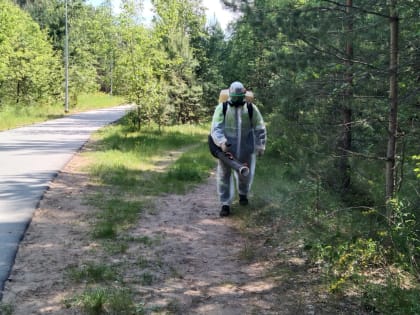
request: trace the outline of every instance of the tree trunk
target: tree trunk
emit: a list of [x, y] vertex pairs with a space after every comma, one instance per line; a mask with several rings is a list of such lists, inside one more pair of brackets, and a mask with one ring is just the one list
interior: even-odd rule
[[[140, 131], [141, 129], [142, 117], [141, 106], [139, 105], [137, 105], [137, 130]], [[139, 102], [139, 101], [140, 100], [136, 101]], [[138, 102], [137, 104], [139, 104]]]
[[[388, 201], [394, 197], [395, 189], [396, 169], [395, 171], [396, 153], [397, 127], [398, 123], [397, 115], [398, 113], [398, 54], [399, 50], [398, 43], [399, 32], [398, 27], [399, 21], [396, 8], [397, 4], [397, 0], [391, 0], [390, 7], [390, 74], [389, 81], [390, 85], [389, 100], [390, 98], [389, 113], [388, 140], [386, 162], [386, 201]], [[388, 208], [387, 217], [390, 218], [392, 214]]]
[[346, 44], [346, 59], [345, 64], [347, 69], [344, 78], [346, 85], [343, 95], [342, 119], [342, 128], [340, 145], [339, 150], [340, 154], [339, 171], [341, 179], [340, 182], [340, 187], [343, 192], [347, 191], [350, 185], [351, 178], [350, 175], [349, 152], [351, 150], [352, 142], [351, 126], [352, 122], [352, 112], [353, 90], [353, 74], [352, 70], [353, 48], [353, 33], [352, 0], [346, 0]]
[[16, 90], [16, 103], [17, 105], [20, 101], [20, 93], [21, 87], [20, 89], [21, 83], [20, 85], [21, 81], [19, 80], [17, 81]]

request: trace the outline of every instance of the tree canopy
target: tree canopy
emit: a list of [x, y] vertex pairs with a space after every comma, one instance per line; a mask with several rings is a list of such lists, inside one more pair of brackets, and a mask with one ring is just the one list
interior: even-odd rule
[[27, 12], [23, 11], [16, 5], [8, 1], [2, 0], [0, 4], [0, 100], [0, 106], [19, 104], [25, 104], [29, 105], [41, 102], [46, 102], [50, 101], [60, 93], [60, 78], [62, 74], [62, 66], [56, 52], [50, 44], [47, 34], [41, 30], [39, 25], [34, 21]]

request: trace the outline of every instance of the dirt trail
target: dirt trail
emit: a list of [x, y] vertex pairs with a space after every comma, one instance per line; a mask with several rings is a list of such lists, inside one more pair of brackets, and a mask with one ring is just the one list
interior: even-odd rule
[[[160, 281], [149, 293], [152, 304], [163, 304], [172, 300], [176, 301], [178, 312], [185, 314], [252, 314], [269, 314], [271, 306], [270, 294], [264, 295], [275, 286], [272, 282], [262, 280], [261, 275], [261, 266], [255, 265], [247, 265], [240, 260], [240, 253], [244, 246], [245, 240], [241, 238], [233, 219], [218, 218], [218, 204], [215, 198], [214, 187], [214, 180], [212, 177], [207, 183], [198, 187], [187, 195], [182, 196], [170, 195], [159, 201], [157, 215], [149, 215], [141, 221], [145, 223], [136, 228], [139, 235], [162, 236], [161, 244], [152, 248], [146, 255], [150, 257], [155, 256], [163, 261], [163, 266], [169, 266], [171, 270], [167, 271], [162, 275], [158, 275]], [[169, 273], [173, 274], [168, 278]]]
[[[122, 267], [124, 281], [135, 293], [137, 301], [142, 301], [149, 314], [219, 314], [223, 315], [266, 314], [315, 314], [313, 305], [314, 299], [318, 299], [309, 288], [307, 279], [298, 278], [308, 276], [301, 258], [289, 257], [282, 262], [287, 270], [283, 275], [269, 276], [267, 272], [272, 262], [263, 259], [250, 261], [243, 257], [249, 241], [244, 238], [238, 229], [239, 221], [236, 217], [220, 218], [213, 176], [206, 182], [185, 195], [168, 195], [158, 198], [153, 209], [142, 214], [135, 228], [130, 230], [130, 235], [133, 239], [146, 237], [154, 242], [151, 246], [146, 246], [140, 242], [131, 242], [126, 253], [113, 256], [106, 252], [90, 236], [93, 209], [83, 202], [83, 195], [94, 189], [86, 174], [79, 170], [87, 162], [83, 155], [76, 155], [55, 180], [45, 195], [21, 244], [10, 279], [6, 286], [2, 302], [13, 306], [16, 315], [43, 314], [81, 314], [74, 307], [66, 309], [64, 300], [82, 291], [86, 284], [74, 284], [65, 276], [70, 267], [84, 265], [87, 261], [102, 262]], [[146, 274], [151, 283], [143, 282]], [[159, 309], [167, 312], [150, 311]], [[255, 249], [259, 244], [251, 244]]]

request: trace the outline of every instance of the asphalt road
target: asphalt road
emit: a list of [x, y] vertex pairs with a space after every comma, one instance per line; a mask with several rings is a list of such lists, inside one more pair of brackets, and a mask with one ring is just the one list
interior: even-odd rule
[[0, 132], [0, 297], [13, 265], [20, 241], [23, 237], [34, 212], [42, 196], [52, 180], [89, 138], [94, 131], [121, 118], [131, 106], [129, 105], [128, 105], [71, 115], [62, 118], [7, 131]]

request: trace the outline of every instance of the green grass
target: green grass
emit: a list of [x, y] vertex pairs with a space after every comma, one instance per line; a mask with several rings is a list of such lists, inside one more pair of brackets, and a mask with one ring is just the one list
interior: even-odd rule
[[[6, 130], [18, 127], [61, 117], [65, 116], [63, 104], [49, 104], [51, 105], [17, 106], [5, 105], [0, 108], [0, 130]], [[68, 113], [72, 113], [94, 109], [109, 107], [124, 103], [124, 98], [116, 96], [111, 96], [101, 93], [96, 93], [94, 94], [85, 94], [80, 96], [78, 102], [77, 106], [70, 108]]]
[[[91, 155], [95, 162], [90, 168], [91, 174], [103, 185], [107, 185], [132, 193], [152, 195], [168, 192], [182, 192], [191, 184], [200, 182], [207, 177], [210, 169], [214, 167], [216, 161], [209, 155], [206, 142], [207, 126], [190, 126], [192, 125], [167, 127], [161, 133], [155, 128], [135, 132], [127, 131], [122, 124], [107, 128], [97, 135], [100, 140], [96, 151]], [[164, 165], [168, 164], [168, 171], [159, 171], [156, 167], [160, 164]], [[183, 153], [178, 151], [182, 149], [187, 151]]]
[[118, 228], [128, 228], [136, 221], [143, 208], [143, 202], [139, 201], [129, 201], [115, 197], [108, 198], [101, 193], [90, 197], [89, 202], [101, 210], [97, 215], [96, 223], [93, 229], [93, 235], [97, 238], [113, 238], [116, 236]]
[[87, 110], [105, 108], [123, 104], [126, 102], [124, 98], [120, 96], [112, 96], [108, 94], [97, 92], [99, 93], [87, 94], [83, 94], [78, 97], [78, 104], [75, 106], [70, 108], [70, 112], [86, 111]]
[[8, 304], [3, 304], [5, 303], [0, 302], [0, 314], [3, 315], [13, 315], [13, 309], [14, 309], [12, 305]]
[[158, 177], [161, 190], [161, 192], [176, 193], [183, 193], [193, 184], [199, 183], [203, 181], [208, 177], [210, 169], [214, 168], [215, 162], [213, 158], [209, 154], [208, 148], [206, 143], [200, 143], [200, 145], [191, 150], [186, 154], [182, 155], [174, 164], [169, 167], [168, 172], [163, 175]]
[[56, 105], [50, 105], [46, 106], [29, 106], [23, 107], [19, 106], [17, 107], [3, 106], [0, 110], [0, 130], [6, 130], [27, 125], [47, 120], [52, 119], [58, 118], [64, 116], [63, 108]]
[[362, 302], [365, 308], [373, 313], [399, 315], [416, 314], [420, 314], [420, 290], [413, 288], [403, 288], [392, 283], [385, 285], [371, 284], [365, 287], [362, 299]]
[[117, 267], [112, 267], [102, 263], [87, 262], [87, 263], [77, 267], [72, 267], [68, 269], [67, 274], [70, 279], [76, 282], [98, 283], [106, 281], [117, 281], [120, 277], [116, 271]]
[[65, 303], [70, 307], [76, 307], [81, 309], [84, 314], [94, 315], [107, 314], [133, 315], [138, 314], [144, 314], [143, 306], [134, 304], [131, 292], [128, 289], [104, 287], [98, 286], [100, 287], [89, 288], [79, 295]]
[[204, 180], [209, 176], [209, 172], [215, 165], [214, 158], [210, 155], [205, 141], [209, 126], [194, 126], [190, 125], [166, 127], [163, 131], [159, 131], [156, 127], [134, 132], [127, 129], [124, 118], [121, 124], [110, 126], [97, 133], [96, 138], [95, 150], [87, 154], [92, 161], [88, 169], [93, 178], [105, 191], [98, 189], [98, 193], [89, 196], [88, 202], [99, 209], [92, 232], [93, 237], [100, 239], [116, 240], [121, 238], [122, 233], [138, 221], [139, 215], [145, 210], [152, 211], [153, 207], [148, 200], [148, 196], [154, 196], [165, 193], [182, 193], [189, 187]]

